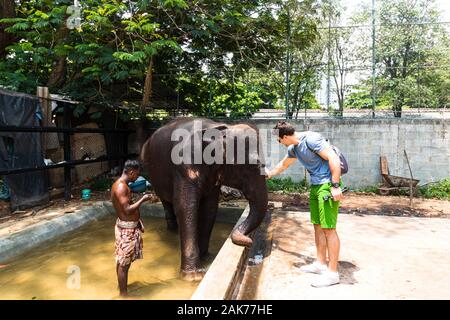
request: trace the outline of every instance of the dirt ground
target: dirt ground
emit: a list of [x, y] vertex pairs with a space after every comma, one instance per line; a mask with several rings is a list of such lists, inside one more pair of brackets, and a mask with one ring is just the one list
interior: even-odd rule
[[[383, 196], [372, 193], [347, 192], [344, 199], [340, 204], [340, 213], [349, 214], [359, 214], [397, 216], [420, 217], [431, 217], [450, 218], [450, 201], [433, 199], [413, 198], [412, 207], [410, 207], [410, 199], [406, 196]], [[308, 194], [291, 194], [269, 193], [269, 201], [283, 202], [283, 209], [295, 211], [304, 210], [308, 211]]]
[[269, 243], [259, 264], [247, 266], [238, 299], [263, 300], [293, 299], [304, 300], [338, 300], [409, 299], [450, 299], [450, 272], [448, 266], [448, 253], [450, 249], [450, 220], [441, 218], [427, 218], [395, 216], [342, 214], [339, 218], [338, 228], [341, 246], [338, 268], [341, 280], [339, 285], [317, 289], [310, 285], [319, 275], [301, 272], [300, 267], [315, 261], [316, 253], [314, 238], [314, 229], [311, 225], [308, 211], [275, 210], [272, 215], [272, 219], [266, 234]]
[[[110, 201], [110, 191], [92, 191], [91, 196], [89, 200], [81, 200], [81, 193], [82, 187], [76, 187], [72, 189], [72, 199], [66, 202], [63, 198], [63, 194], [51, 199], [49, 203], [41, 206], [37, 206], [29, 209], [11, 212], [9, 202], [4, 201], [0, 201], [0, 235], [4, 229], [9, 229], [8, 233], [16, 231], [21, 228], [40, 221], [54, 218], [56, 216], [74, 212], [85, 206], [91, 206], [94, 202], [101, 201]], [[158, 202], [158, 198], [151, 192], [147, 192], [154, 195], [154, 198], [149, 202]], [[139, 198], [140, 194], [133, 194], [133, 199]]]
[[[345, 199], [341, 204], [340, 212], [345, 214], [402, 216], [417, 217], [433, 217], [450, 218], [450, 201], [431, 199], [414, 198], [412, 207], [409, 206], [409, 197], [395, 196], [382, 196], [373, 194], [349, 192], [345, 194]], [[81, 193], [82, 187], [77, 187], [72, 190], [72, 200], [66, 201], [61, 197], [53, 199], [46, 205], [11, 213], [9, 207], [9, 202], [0, 201], [0, 228], [10, 225], [27, 218], [31, 217], [37, 222], [42, 217], [48, 216], [50, 212], [58, 211], [63, 214], [73, 212], [84, 206], [88, 206], [97, 201], [108, 201], [110, 198], [110, 191], [92, 191], [90, 200], [81, 200]], [[292, 194], [269, 193], [269, 201], [278, 202], [282, 202], [283, 209], [295, 211], [300, 210], [308, 210], [308, 194], [290, 193]], [[222, 198], [222, 202], [227, 201], [232, 202], [236, 198]], [[159, 202], [155, 194], [155, 198], [150, 202]], [[141, 196], [138, 194], [133, 194], [134, 199]]]

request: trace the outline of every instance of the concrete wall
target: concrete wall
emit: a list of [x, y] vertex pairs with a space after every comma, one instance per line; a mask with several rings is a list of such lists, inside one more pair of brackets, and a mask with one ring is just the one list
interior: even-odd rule
[[[407, 177], [410, 175], [403, 149], [407, 151], [413, 173], [414, 178], [420, 179], [420, 184], [439, 180], [450, 177], [450, 134], [449, 129], [450, 119], [313, 119], [291, 120], [297, 131], [311, 130], [319, 132], [340, 148], [345, 155], [349, 163], [349, 173], [343, 177], [345, 185], [355, 188], [375, 185], [381, 182], [379, 159], [381, 155], [387, 156], [390, 174]], [[249, 122], [266, 131], [267, 147], [266, 162], [270, 168], [277, 164], [286, 154], [286, 148], [278, 143], [274, 137], [270, 135], [270, 131], [276, 124], [278, 120], [261, 119], [246, 121], [233, 121], [237, 122]], [[305, 171], [300, 164], [296, 163], [279, 177], [292, 177], [295, 182], [304, 179]], [[139, 152], [137, 145], [130, 140], [130, 152]]]
[[[407, 152], [414, 178], [421, 179], [420, 184], [439, 180], [450, 177], [450, 134], [449, 130], [450, 120], [418, 119], [350, 119], [343, 120], [335, 119], [305, 119], [290, 121], [299, 132], [309, 130], [319, 132], [341, 149], [349, 162], [349, 172], [343, 178], [346, 185], [354, 188], [375, 185], [381, 182], [379, 159], [381, 155], [387, 156], [390, 174], [407, 177], [410, 175], [403, 149]], [[267, 157], [266, 161], [269, 167], [272, 167], [286, 155], [286, 148], [273, 141], [277, 139], [271, 138], [272, 142], [268, 144]], [[293, 180], [298, 181], [304, 178], [305, 169], [297, 162], [280, 176], [284, 177], [291, 176]], [[253, 120], [252, 122], [261, 129], [269, 130], [276, 125], [277, 120]]]

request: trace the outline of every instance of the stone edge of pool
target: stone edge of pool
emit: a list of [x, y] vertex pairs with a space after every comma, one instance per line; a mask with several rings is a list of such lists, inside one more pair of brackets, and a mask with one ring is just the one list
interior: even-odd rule
[[[194, 293], [191, 297], [191, 300], [230, 300], [235, 298], [239, 290], [249, 253], [249, 249], [233, 244], [231, 238], [231, 232], [223, 245]], [[239, 225], [248, 215], [250, 209], [248, 204], [236, 224], [235, 227]]]
[[[74, 212], [36, 223], [19, 231], [6, 235], [0, 237], [0, 263], [6, 263], [18, 256], [27, 252], [40, 245], [81, 227], [89, 222], [100, 219], [108, 215], [114, 215], [115, 213], [111, 202], [105, 201], [100, 201], [92, 204], [92, 206], [82, 208]], [[217, 217], [217, 222], [234, 223], [238, 220], [243, 210], [242, 208], [231, 207], [225, 207], [221, 206], [220, 211]], [[159, 203], [146, 203], [141, 208], [141, 217], [149, 216], [161, 218], [165, 216], [163, 206]]]

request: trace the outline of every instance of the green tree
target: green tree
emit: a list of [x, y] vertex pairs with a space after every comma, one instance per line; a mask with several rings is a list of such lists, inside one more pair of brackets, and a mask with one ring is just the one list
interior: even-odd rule
[[[439, 12], [434, 6], [435, 0], [418, 0], [412, 3], [406, 0], [379, 0], [377, 17], [378, 25], [376, 31], [376, 59], [378, 74], [376, 79], [377, 87], [377, 94], [384, 100], [390, 101], [395, 117], [401, 117], [403, 106], [416, 107], [443, 107], [450, 97], [448, 93], [449, 73], [445, 70], [448, 63], [449, 36], [439, 23], [440, 17]], [[368, 22], [370, 18], [370, 8], [366, 7], [360, 15], [362, 22]], [[369, 53], [371, 48], [364, 45], [359, 50]]]
[[279, 51], [285, 53], [275, 61], [272, 75], [274, 81], [277, 85], [280, 95], [289, 107], [289, 117], [296, 116], [301, 108], [306, 108], [311, 106], [310, 100], [319, 85], [319, 73], [321, 66], [321, 62], [324, 51], [324, 44], [320, 38], [319, 33], [317, 28], [323, 18], [320, 13], [318, 1], [311, 0], [299, 2], [299, 1], [288, 1], [280, 2], [277, 14], [278, 18], [276, 23], [278, 35], [274, 41]]
[[355, 43], [353, 40], [355, 36], [355, 29], [350, 27], [344, 28], [337, 28], [336, 26], [344, 25], [345, 23], [341, 14], [349, 9], [342, 5], [340, 1], [333, 0], [328, 2], [325, 10], [329, 26], [329, 28], [323, 33], [326, 33], [327, 49], [329, 68], [329, 76], [333, 79], [334, 85], [334, 89], [329, 89], [336, 94], [339, 110], [338, 108], [337, 115], [342, 116], [345, 105], [346, 95], [348, 91], [347, 82], [348, 77], [354, 68], [355, 55], [354, 52]]
[[[73, 4], [72, 0], [17, 1], [16, 17], [1, 19], [0, 23], [10, 25], [5, 30], [16, 39], [7, 49], [8, 55], [0, 58], [0, 85], [22, 92], [34, 93], [36, 86], [49, 86], [52, 93], [61, 93], [84, 103], [74, 108], [74, 113], [79, 116], [89, 111], [89, 107], [95, 107], [92, 117], [98, 118], [105, 108], [118, 105], [126, 105], [129, 111], [120, 113], [126, 120], [132, 116], [145, 117], [150, 109], [158, 107], [153, 90], [154, 74], [168, 76], [159, 80], [162, 84], [176, 89], [187, 97], [194, 112], [203, 113], [206, 105], [219, 109], [229, 102], [228, 110], [240, 115], [244, 109], [253, 110], [265, 104], [269, 98], [273, 99], [274, 80], [249, 80], [251, 72], [264, 76], [277, 74], [284, 58], [285, 38], [285, 17], [274, 8], [280, 8], [280, 0], [241, 1], [233, 0], [208, 1], [174, 0], [140, 0], [123, 2], [116, 0], [86, 0], [81, 2], [81, 29], [67, 29], [66, 22], [68, 17], [67, 8]], [[315, 10], [305, 4], [295, 17], [298, 21], [293, 33], [293, 39], [298, 40], [294, 47], [303, 50], [313, 42], [314, 22], [306, 10]], [[214, 87], [216, 98], [204, 88]], [[224, 90], [230, 90], [228, 98], [224, 97]]]

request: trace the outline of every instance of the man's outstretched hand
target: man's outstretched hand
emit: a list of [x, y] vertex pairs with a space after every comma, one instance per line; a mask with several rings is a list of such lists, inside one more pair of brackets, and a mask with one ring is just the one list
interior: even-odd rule
[[142, 199], [142, 202], [148, 201], [155, 202], [159, 199], [158, 198], [157, 196], [150, 193], [151, 194], [147, 194], [147, 193], [143, 195], [141, 199]]

